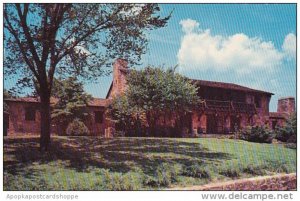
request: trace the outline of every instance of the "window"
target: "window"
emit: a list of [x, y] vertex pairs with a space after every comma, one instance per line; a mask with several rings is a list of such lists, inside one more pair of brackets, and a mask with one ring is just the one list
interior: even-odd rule
[[103, 111], [95, 111], [95, 122], [98, 123], [103, 123]]
[[36, 112], [34, 108], [30, 107], [26, 108], [25, 109], [25, 120], [28, 121], [35, 121], [35, 112]]
[[255, 97], [255, 104], [257, 108], [261, 108], [261, 101], [260, 97], [256, 96]]

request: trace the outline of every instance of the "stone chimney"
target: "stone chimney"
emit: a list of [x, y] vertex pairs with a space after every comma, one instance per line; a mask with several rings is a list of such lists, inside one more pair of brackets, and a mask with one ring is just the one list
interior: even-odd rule
[[277, 113], [278, 112], [283, 113], [290, 114], [294, 112], [295, 112], [295, 98], [293, 97], [283, 97], [285, 98], [280, 98], [278, 101]]
[[126, 76], [128, 72], [128, 62], [122, 59], [118, 59], [114, 62], [113, 67], [113, 86], [112, 90], [111, 95], [114, 96], [118, 95], [124, 92], [126, 88]]

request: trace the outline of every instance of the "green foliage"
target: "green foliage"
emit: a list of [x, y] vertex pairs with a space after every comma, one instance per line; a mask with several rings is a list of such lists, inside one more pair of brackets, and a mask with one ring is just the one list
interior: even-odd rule
[[248, 165], [244, 168], [241, 170], [245, 173], [246, 173], [253, 175], [265, 175], [266, 173], [267, 166], [265, 165], [258, 165], [250, 164]]
[[297, 141], [297, 117], [296, 113], [294, 113], [290, 115], [285, 124], [283, 127], [278, 127], [276, 130], [276, 139], [277, 139], [283, 142], [296, 143]]
[[156, 170], [155, 177], [156, 175], [156, 180], [159, 186], [166, 186], [164, 187], [170, 186], [170, 184], [176, 181], [179, 174], [181, 174], [182, 168], [183, 167], [177, 164], [173, 165], [168, 163], [162, 163]]
[[[297, 155], [295, 150], [286, 148], [280, 144], [253, 143], [240, 140], [205, 138], [119, 138], [113, 139], [78, 137], [54, 136], [51, 142], [51, 153], [40, 153], [35, 150], [39, 140], [35, 138], [17, 139], [4, 138], [5, 147], [4, 152], [4, 190], [30, 190], [34, 189], [47, 190], [97, 190], [120, 189], [154, 190], [158, 188], [163, 189], [166, 183], [172, 186], [181, 186], [202, 185], [207, 183], [211, 180], [227, 180], [227, 176], [243, 178], [253, 175], [271, 175], [282, 172], [296, 172]], [[200, 171], [192, 176], [186, 176], [187, 168], [198, 164]], [[199, 178], [196, 176], [205, 174], [197, 174], [202, 170], [209, 170], [211, 174], [211, 179], [205, 178]], [[162, 175], [174, 175], [172, 176], [164, 176], [165, 179], [161, 179]], [[104, 170], [109, 167], [110, 171]], [[157, 170], [160, 174], [158, 178]], [[223, 175], [218, 174], [223, 171]]]
[[228, 177], [233, 178], [237, 178], [241, 176], [241, 169], [239, 167], [235, 166], [228, 166], [224, 168], [221, 168], [219, 172], [220, 174], [225, 176]]
[[130, 72], [127, 78], [128, 89], [125, 95], [116, 98], [111, 105], [110, 117], [118, 122], [122, 123], [124, 127], [128, 127], [128, 125], [146, 125], [150, 128], [152, 133], [155, 132], [155, 128], [158, 128], [158, 118], [170, 119], [171, 118], [176, 121], [176, 124], [180, 129], [183, 115], [188, 112], [198, 105], [199, 98], [197, 95], [197, 87], [190, 82], [187, 78], [175, 72], [175, 69], [164, 70], [156, 67], [146, 67], [145, 69], [138, 71], [134, 70]]
[[289, 166], [284, 162], [277, 161], [273, 160], [269, 160], [268, 159], [267, 164], [269, 171], [271, 171], [277, 173], [287, 173], [291, 172], [291, 170]]
[[287, 148], [293, 149], [297, 149], [297, 144], [295, 143], [289, 143], [285, 145]]
[[[37, 94], [41, 97], [42, 113], [41, 130], [40, 150], [48, 150], [48, 146], [50, 142], [50, 127], [51, 123], [50, 112], [50, 100], [54, 78], [59, 76], [63, 78], [70, 77], [75, 77], [80, 80], [89, 81], [96, 81], [98, 77], [110, 73], [110, 69], [104, 67], [111, 67], [112, 61], [118, 58], [125, 58], [131, 65], [139, 63], [142, 55], [146, 52], [148, 41], [146, 34], [151, 30], [164, 27], [171, 16], [161, 17], [159, 13], [160, 9], [158, 4], [96, 4], [92, 3], [86, 4], [57, 3], [47, 4], [32, 4], [28, 3], [18, 4], [7, 3], [3, 8], [4, 46], [5, 51], [4, 58], [4, 73], [6, 78], [11, 77], [18, 79], [14, 88], [20, 92], [27, 88], [33, 89], [35, 84], [39, 90]], [[65, 112], [61, 110], [54, 115], [58, 120], [60, 115], [69, 116], [69, 111]], [[63, 125], [67, 125], [63, 122], [59, 123]], [[72, 103], [77, 105], [82, 103]], [[70, 107], [75, 108], [71, 104]]]
[[[88, 103], [92, 98], [89, 94], [87, 94], [84, 90], [83, 84], [73, 77], [63, 80], [55, 80], [52, 96], [58, 99], [58, 101], [53, 107], [51, 114], [52, 119], [54, 123], [58, 125], [58, 127], [63, 128], [71, 122], [76, 118], [82, 121], [90, 117], [86, 107]], [[63, 134], [66, 130], [62, 129], [59, 134]]]
[[206, 179], [210, 180], [212, 177], [212, 172], [208, 167], [204, 167], [198, 164], [194, 164], [190, 166], [186, 166], [183, 171], [182, 175], [197, 178]]
[[112, 173], [107, 170], [106, 170], [102, 173], [104, 173], [103, 180], [104, 189], [107, 190], [114, 190], [118, 191], [125, 190], [139, 190], [142, 188], [144, 175], [142, 173], [138, 172], [127, 172], [126, 174], [116, 173]]
[[108, 117], [115, 122], [117, 126], [117, 130], [120, 132], [124, 131], [128, 133], [131, 130], [139, 127], [142, 125], [138, 125], [143, 121], [144, 115], [143, 110], [137, 107], [130, 104], [126, 95], [121, 95], [114, 98], [108, 108], [107, 113]]
[[68, 126], [66, 130], [66, 134], [70, 136], [76, 136], [85, 135], [89, 135], [90, 133], [89, 129], [87, 128], [85, 124], [78, 119], [74, 119]]
[[164, 71], [163, 69], [155, 67], [147, 67], [140, 71], [132, 71], [129, 75], [127, 80], [128, 84], [128, 96], [129, 100], [132, 104], [144, 109], [146, 111], [157, 111], [163, 113], [167, 111], [189, 111], [198, 101], [197, 91], [197, 87], [190, 82], [187, 78], [177, 73], [175, 73], [175, 69], [171, 69]]
[[159, 186], [159, 184], [157, 178], [152, 176], [146, 175], [145, 175], [143, 183], [145, 186], [151, 187], [155, 187]]
[[241, 139], [252, 142], [265, 143], [272, 143], [273, 137], [273, 133], [268, 127], [264, 126], [256, 126], [250, 127], [250, 126], [240, 131], [241, 133], [239, 134]]
[[[171, 15], [163, 17], [159, 14], [160, 8], [158, 4], [65, 4], [23, 4], [17, 5], [10, 3], [4, 7], [4, 45], [7, 52], [4, 56], [5, 76], [18, 75], [19, 80], [18, 87], [22, 90], [25, 86], [33, 88], [33, 78], [37, 80], [43, 94], [51, 84], [54, 74], [65, 77], [74, 76], [88, 80], [97, 80], [94, 78], [109, 72], [109, 69], [104, 69], [107, 66], [111, 67], [111, 61], [117, 58], [124, 58], [133, 64], [138, 63], [142, 55], [145, 53], [148, 39], [145, 35], [146, 31], [157, 29], [165, 26]], [[35, 20], [30, 20], [33, 16]], [[43, 22], [47, 19], [47, 23]]]
[[16, 176], [9, 173], [4, 173], [3, 177], [3, 181], [10, 185], [4, 185], [4, 190], [11, 191], [21, 190], [26, 191], [42, 191], [49, 190], [49, 189], [45, 180], [41, 178], [37, 181], [33, 181], [22, 176]]

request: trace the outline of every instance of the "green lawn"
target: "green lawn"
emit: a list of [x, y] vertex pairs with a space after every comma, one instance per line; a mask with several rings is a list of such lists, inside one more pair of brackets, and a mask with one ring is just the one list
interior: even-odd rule
[[120, 138], [106, 139], [94, 137], [52, 137], [51, 152], [42, 154], [38, 152], [38, 138], [4, 138], [4, 190], [115, 190], [162, 189], [167, 187], [197, 185], [218, 181], [261, 175], [269, 175], [281, 172], [296, 172], [296, 150], [287, 148], [279, 144], [261, 144], [229, 139], [195, 138], [186, 139], [182, 138]]

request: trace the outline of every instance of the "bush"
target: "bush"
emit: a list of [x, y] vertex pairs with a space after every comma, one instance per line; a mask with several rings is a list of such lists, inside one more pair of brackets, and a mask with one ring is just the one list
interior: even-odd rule
[[291, 135], [289, 139], [288, 138], [287, 143], [292, 143], [296, 144], [297, 142], [297, 138], [296, 134], [292, 135]]
[[240, 177], [241, 169], [238, 167], [236, 166], [232, 167], [234, 166], [230, 166], [225, 168], [224, 168], [219, 171], [220, 174], [224, 176], [232, 178], [236, 178]]
[[158, 180], [154, 177], [148, 175], [147, 174], [144, 178], [143, 184], [146, 186], [155, 187], [159, 186]]
[[253, 175], [265, 175], [266, 171], [265, 170], [267, 167], [264, 165], [254, 165], [250, 164], [244, 168], [243, 169], [242, 171], [245, 173], [247, 173]]
[[9, 173], [4, 173], [3, 178], [3, 180], [6, 185], [2, 186], [5, 191], [40, 191], [51, 190], [51, 189], [47, 184], [45, 180], [41, 178], [36, 180], [29, 179], [24, 176], [26, 175], [13, 175]]
[[287, 120], [284, 126], [276, 128], [276, 139], [281, 140], [279, 141], [285, 142], [296, 143], [297, 141], [297, 135], [296, 137], [297, 131], [297, 120], [296, 113], [294, 113], [290, 115], [290, 116]]
[[157, 182], [159, 186], [168, 186], [172, 183], [177, 181], [177, 178], [180, 173], [181, 175], [182, 168], [183, 167], [177, 164], [173, 165], [172, 165], [168, 163], [163, 163], [157, 168], [156, 172], [156, 176]]
[[112, 173], [107, 170], [106, 169], [103, 173], [103, 181], [104, 189], [107, 190], [114, 190], [118, 191], [127, 190], [140, 190], [142, 187], [144, 176], [144, 175], [139, 172], [129, 172], [125, 174], [117, 173]]
[[297, 144], [295, 143], [289, 143], [284, 146], [291, 149], [297, 149]]
[[206, 167], [202, 167], [198, 164], [193, 164], [195, 165], [188, 166], [184, 168], [182, 175], [191, 177], [198, 178], [208, 179], [210, 180], [212, 176], [212, 174], [211, 170], [210, 170]]
[[86, 126], [83, 122], [78, 119], [75, 119], [74, 121], [69, 124], [66, 131], [67, 135], [72, 136], [89, 135], [90, 133], [89, 129]]
[[122, 190], [140, 190], [142, 188], [143, 180], [144, 176], [139, 173], [135, 172], [129, 172], [125, 174], [122, 179], [123, 181]]
[[288, 173], [290, 172], [290, 168], [288, 166], [285, 162], [271, 161], [267, 161], [268, 165], [270, 171], [277, 173]]
[[255, 126], [253, 127], [248, 127], [242, 130], [240, 134], [240, 138], [244, 140], [252, 142], [265, 143], [272, 143], [273, 138], [273, 134], [271, 130], [265, 126]]

